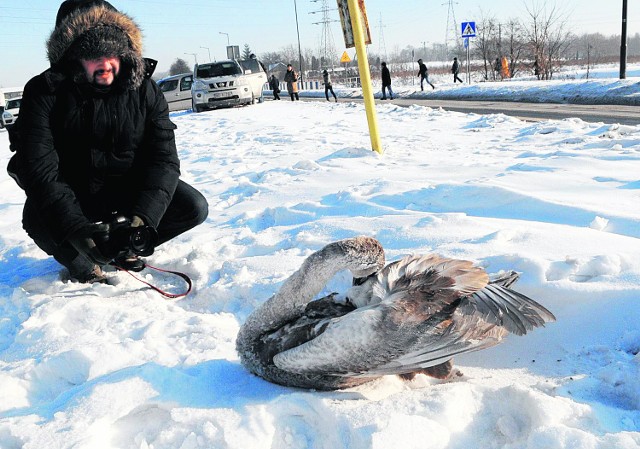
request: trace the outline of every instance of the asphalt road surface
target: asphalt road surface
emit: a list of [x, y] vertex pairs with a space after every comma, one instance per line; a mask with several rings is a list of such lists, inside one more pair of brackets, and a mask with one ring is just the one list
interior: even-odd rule
[[[428, 107], [467, 113], [486, 114], [503, 114], [530, 121], [537, 121], [551, 119], [560, 119], [576, 117], [588, 122], [619, 123], [629, 125], [640, 125], [640, 106], [612, 105], [553, 104], [549, 103], [528, 103], [472, 100], [468, 101], [456, 100], [418, 99], [400, 99], [390, 100], [376, 100], [376, 104], [385, 103], [391, 103], [402, 106], [407, 106], [415, 104]], [[323, 98], [310, 98], [301, 96], [301, 100], [314, 100], [327, 101]], [[341, 101], [347, 101], [364, 102], [361, 99], [348, 98]]]

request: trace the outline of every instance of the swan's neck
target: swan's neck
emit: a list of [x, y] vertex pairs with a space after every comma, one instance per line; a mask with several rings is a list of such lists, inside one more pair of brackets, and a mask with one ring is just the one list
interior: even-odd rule
[[362, 277], [377, 271], [384, 265], [384, 256], [382, 248], [376, 240], [364, 237], [358, 237], [337, 242], [330, 244], [307, 258], [299, 270], [289, 277], [276, 294], [253, 312], [242, 326], [238, 335], [237, 344], [239, 349], [249, 349], [245, 346], [265, 333], [277, 329], [286, 323], [300, 316], [306, 306], [339, 271], [350, 269], [355, 275]]

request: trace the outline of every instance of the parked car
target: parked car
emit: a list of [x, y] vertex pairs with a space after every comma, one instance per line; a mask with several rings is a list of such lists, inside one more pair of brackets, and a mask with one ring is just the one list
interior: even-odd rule
[[0, 121], [3, 127], [8, 127], [14, 124], [19, 115], [20, 106], [21, 102], [21, 97], [6, 100], [4, 111], [0, 117]]
[[157, 83], [163, 93], [168, 104], [170, 111], [183, 110], [191, 108], [191, 89], [193, 81], [193, 73], [184, 73], [167, 77], [160, 80]]
[[264, 85], [267, 81], [267, 76], [257, 60], [247, 63], [244, 69], [237, 60], [224, 60], [210, 63], [196, 65], [194, 71], [194, 81], [192, 87], [192, 108], [194, 112], [221, 107], [248, 104], [253, 104], [256, 100], [261, 101], [263, 97], [262, 91]]

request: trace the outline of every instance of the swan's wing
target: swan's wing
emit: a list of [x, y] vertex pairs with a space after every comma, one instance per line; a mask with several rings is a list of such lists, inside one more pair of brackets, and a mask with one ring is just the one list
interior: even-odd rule
[[408, 327], [401, 333], [389, 328], [388, 317], [388, 305], [379, 305], [357, 309], [344, 316], [334, 320], [325, 328], [323, 333], [312, 340], [274, 356], [273, 361], [276, 366], [285, 371], [303, 374], [332, 375], [345, 375], [362, 374], [378, 366], [385, 364], [401, 355], [405, 351], [404, 346], [410, 342], [407, 337], [410, 333]]
[[505, 328], [508, 332], [518, 335], [523, 335], [547, 322], [555, 321], [555, 316], [547, 309], [535, 301], [520, 293], [496, 284], [490, 284], [466, 298], [456, 310], [461, 315], [459, 321], [466, 319], [475, 321], [479, 319]]
[[358, 309], [330, 323], [322, 334], [313, 340], [275, 356], [274, 362], [278, 368], [295, 373], [370, 377], [393, 374], [402, 374], [441, 364], [457, 355], [490, 347], [500, 342], [509, 331], [519, 335], [556, 319], [547, 309], [523, 295], [499, 286], [488, 286], [468, 297], [455, 301], [421, 322], [414, 310], [398, 309], [398, 302], [386, 302], [378, 305]]
[[[430, 366], [440, 363], [441, 358], [451, 357], [449, 348], [450, 341], [442, 341], [442, 323], [450, 319], [461, 295], [469, 295], [487, 285], [488, 277], [485, 272], [468, 261], [443, 258], [436, 255], [410, 256], [389, 265], [380, 273], [373, 285], [367, 284], [356, 288], [357, 297], [349, 296], [359, 309], [329, 323], [321, 335], [297, 347], [289, 349], [274, 356], [273, 361], [278, 368], [295, 373], [342, 375], [366, 375], [381, 366], [385, 366], [416, 348], [432, 348], [437, 346], [436, 353], [430, 357]], [[456, 347], [452, 352], [457, 353], [460, 348]], [[452, 339], [459, 338], [451, 334]]]

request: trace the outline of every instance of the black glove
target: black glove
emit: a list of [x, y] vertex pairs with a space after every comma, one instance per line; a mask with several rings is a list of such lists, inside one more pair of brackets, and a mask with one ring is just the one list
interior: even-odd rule
[[78, 231], [68, 238], [68, 242], [80, 253], [85, 255], [98, 265], [107, 265], [112, 259], [106, 256], [101, 253], [92, 237], [97, 232], [108, 232], [108, 225], [100, 223], [102, 224], [92, 224]]

